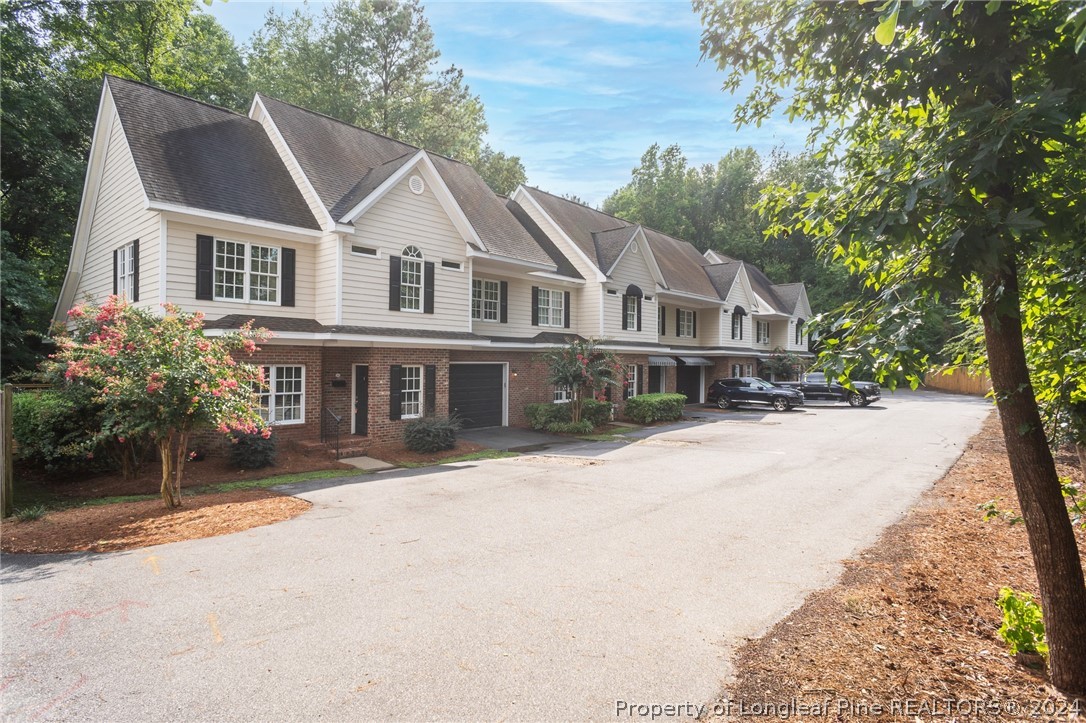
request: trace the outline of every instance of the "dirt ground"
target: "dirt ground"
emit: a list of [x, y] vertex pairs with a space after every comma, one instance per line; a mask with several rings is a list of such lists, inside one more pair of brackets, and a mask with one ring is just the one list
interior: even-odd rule
[[[151, 500], [82, 506], [51, 512], [36, 520], [5, 519], [0, 530], [0, 550], [5, 553], [108, 552], [233, 533], [291, 518], [311, 507], [308, 502], [266, 490], [250, 490], [195, 494], [192, 490], [204, 486], [327, 469], [355, 469], [318, 450], [289, 449], [278, 454], [275, 465], [256, 470], [237, 470], [224, 455], [186, 463], [183, 481], [183, 508], [169, 511], [157, 497]], [[111, 496], [157, 494], [160, 482], [160, 467], [149, 463], [137, 478], [126, 481], [121, 474], [99, 474], [81, 478], [64, 475], [27, 482], [38, 487], [36, 494], [70, 502]], [[397, 443], [367, 450], [369, 455], [397, 465], [430, 463], [483, 450], [482, 445], [461, 441], [451, 450], [431, 454], [413, 453]]]
[[[846, 570], [836, 587], [812, 594], [800, 608], [757, 639], [748, 641], [736, 654], [734, 679], [706, 709], [716, 718], [772, 717], [793, 720], [958, 720], [1038, 718], [1048, 720], [1074, 717], [1075, 706], [1048, 685], [1044, 669], [1032, 668], [1012, 658], [996, 634], [1002, 615], [994, 603], [1002, 586], [1039, 593], [1024, 528], [998, 519], [985, 522], [977, 505], [997, 498], [1000, 509], [1018, 509], [997, 415], [993, 414], [956, 464], [903, 520], [886, 531], [878, 543], [846, 563]], [[1059, 473], [1083, 482], [1076, 460], [1070, 453], [1058, 456]], [[1086, 530], [1075, 528], [1080, 550], [1086, 560]]]

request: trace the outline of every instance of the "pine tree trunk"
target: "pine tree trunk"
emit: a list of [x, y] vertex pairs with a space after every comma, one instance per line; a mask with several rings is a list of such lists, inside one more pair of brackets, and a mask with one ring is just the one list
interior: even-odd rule
[[1027, 532], [1038, 581], [1049, 649], [1049, 662], [1052, 684], [1067, 695], [1086, 695], [1086, 584], [1072, 525], [1062, 494], [1053, 458], [1044, 431], [1026, 364], [1019, 310], [1019, 291], [1016, 267], [1012, 251], [1004, 261], [1005, 270], [986, 280], [985, 287], [989, 292], [1002, 287], [1002, 299], [988, 301], [982, 309], [989, 368], [1015, 486]]
[[166, 507], [172, 509], [180, 506], [180, 498], [179, 487], [175, 493], [174, 478], [175, 463], [173, 448], [173, 435], [159, 437], [158, 444], [162, 465], [162, 478], [160, 490], [161, 496]]

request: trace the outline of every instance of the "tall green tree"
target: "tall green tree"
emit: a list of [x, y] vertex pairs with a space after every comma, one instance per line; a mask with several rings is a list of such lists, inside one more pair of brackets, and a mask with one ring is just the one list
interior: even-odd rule
[[249, 67], [254, 87], [269, 95], [443, 154], [473, 162], [483, 155], [482, 138], [487, 129], [481, 102], [463, 82], [463, 72], [454, 66], [438, 70], [440, 54], [433, 41], [433, 33], [418, 0], [339, 0], [315, 16], [306, 8], [296, 9], [288, 16], [269, 10], [264, 26], [254, 34], [249, 51]]
[[[1086, 26], [1082, 5], [1041, 0], [1013, 3], [887, 1], [874, 9], [833, 3], [769, 2], [729, 3], [695, 0], [704, 25], [702, 48], [726, 73], [725, 88], [735, 91], [751, 76], [755, 87], [736, 113], [739, 123], [761, 122], [779, 109], [820, 129], [826, 155], [838, 158], [839, 187], [805, 196], [799, 213], [785, 213], [781, 229], [799, 228], [817, 238], [823, 252], [844, 260], [851, 271], [862, 276], [870, 296], [840, 309], [823, 363], [847, 377], [859, 364], [871, 364], [883, 381], [918, 380], [925, 360], [907, 342], [923, 310], [945, 294], [975, 292], [974, 311], [983, 324], [986, 355], [1019, 502], [1027, 530], [1045, 612], [1052, 684], [1069, 694], [1086, 694], [1086, 585], [1073, 531], [1041, 420], [1026, 355], [1023, 328], [1034, 302], [1021, 291], [1030, 266], [1068, 247], [1073, 267], [1083, 266], [1086, 225], [1082, 195], [1055, 182], [1063, 154], [1086, 143], [1086, 58], [1079, 52]], [[793, 209], [796, 199], [785, 197], [777, 209]]]

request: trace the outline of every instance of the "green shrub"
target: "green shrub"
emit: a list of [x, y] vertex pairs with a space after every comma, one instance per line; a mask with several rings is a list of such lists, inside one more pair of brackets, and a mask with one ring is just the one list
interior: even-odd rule
[[403, 440], [406, 447], [411, 451], [427, 453], [451, 449], [455, 446], [457, 433], [461, 427], [460, 421], [452, 417], [427, 417], [413, 420], [404, 427]]
[[569, 404], [540, 403], [526, 405], [525, 410], [526, 416], [532, 429], [545, 431], [550, 423], [571, 422], [571, 412]]
[[13, 395], [13, 431], [17, 445], [16, 458], [36, 468], [50, 471], [85, 465], [88, 454], [94, 455], [93, 434], [84, 429], [85, 411], [73, 400], [58, 392], [45, 390], [40, 392], [24, 392]]
[[591, 423], [593, 428], [607, 424], [612, 420], [613, 410], [613, 404], [609, 402], [585, 399], [583, 403], [582, 410], [582, 421], [588, 420]]
[[1048, 647], [1045, 638], [1045, 631], [1042, 611], [1029, 593], [1015, 591], [1010, 588], [1005, 587], [1000, 590], [997, 605], [1003, 613], [1003, 623], [997, 632], [999, 636], [1007, 645], [1011, 654], [1026, 653], [1038, 654], [1047, 657]]
[[560, 434], [580, 435], [589, 434], [593, 431], [594, 427], [588, 420], [583, 419], [579, 422], [553, 422], [547, 425], [546, 431], [553, 433]]
[[[265, 437], [260, 433], [251, 433], [236, 431], [230, 434], [231, 442], [230, 457], [233, 465], [241, 469], [259, 469], [274, 464], [276, 453], [276, 441], [274, 436]], [[199, 457], [198, 453], [192, 452], [193, 458]]]
[[14, 515], [21, 521], [29, 521], [36, 520], [42, 517], [46, 514], [47, 510], [44, 505], [39, 504], [14, 510]]
[[670, 393], [653, 393], [633, 397], [626, 401], [625, 415], [635, 423], [646, 424], [657, 421], [677, 420], [681, 417], [686, 400], [685, 395]]

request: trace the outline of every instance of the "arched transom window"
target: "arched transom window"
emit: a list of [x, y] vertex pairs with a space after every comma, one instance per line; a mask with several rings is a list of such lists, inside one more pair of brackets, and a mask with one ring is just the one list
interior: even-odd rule
[[400, 275], [400, 310], [422, 311], [423, 275], [423, 261], [422, 252], [416, 247], [412, 245], [405, 248], [401, 254]]

